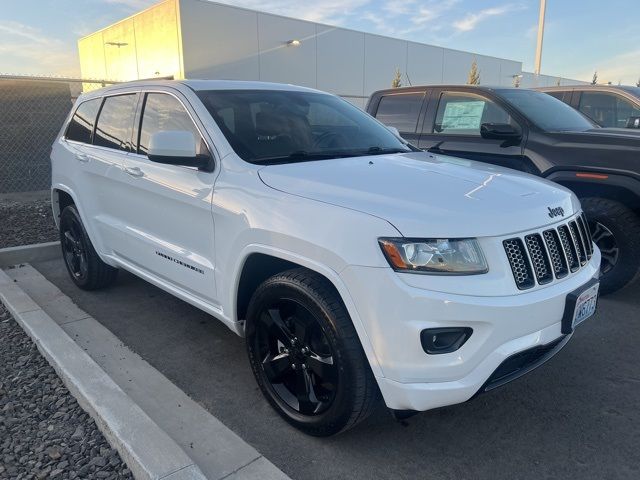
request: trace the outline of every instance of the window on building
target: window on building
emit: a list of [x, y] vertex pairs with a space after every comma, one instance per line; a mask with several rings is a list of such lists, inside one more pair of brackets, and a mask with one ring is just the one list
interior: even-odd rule
[[397, 94], [388, 95], [381, 98], [376, 114], [376, 118], [385, 125], [397, 128], [400, 133], [415, 133], [424, 96], [422, 92], [415, 93]]
[[122, 95], [106, 97], [98, 119], [94, 137], [94, 145], [102, 146], [125, 151], [130, 151], [131, 147], [131, 134], [135, 104], [135, 94]]
[[488, 99], [478, 95], [466, 93], [454, 93], [446, 92], [441, 95], [436, 116], [433, 132], [446, 134], [480, 136], [481, 123], [490, 123], [513, 124], [511, 117], [505, 110]]
[[[142, 116], [138, 149], [138, 153], [145, 154], [148, 152], [150, 138], [154, 134], [161, 131], [187, 131], [192, 132], [197, 142], [201, 140], [200, 134], [188, 113], [178, 99], [169, 94], [155, 93], [147, 94]], [[228, 112], [230, 115], [234, 112]], [[205, 153], [201, 151], [197, 153]]]
[[77, 108], [68, 126], [65, 137], [69, 140], [90, 144], [95, 121], [102, 99], [103, 98], [97, 98], [81, 103]]

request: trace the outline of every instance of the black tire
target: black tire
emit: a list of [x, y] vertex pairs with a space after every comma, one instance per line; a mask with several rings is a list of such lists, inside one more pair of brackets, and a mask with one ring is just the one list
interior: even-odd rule
[[80, 288], [86, 290], [94, 290], [106, 287], [114, 282], [118, 273], [117, 269], [106, 264], [100, 259], [93, 246], [85, 229], [75, 205], [69, 205], [63, 211], [60, 217], [60, 239], [64, 261], [72, 281]]
[[[268, 279], [254, 293], [248, 308], [246, 332], [246, 344], [250, 363], [260, 389], [273, 407], [287, 422], [306, 433], [315, 436], [329, 436], [347, 430], [366, 418], [372, 411], [379, 396], [378, 388], [351, 320], [338, 294], [324, 277], [306, 269], [300, 268], [283, 272]], [[281, 364], [275, 369], [266, 365], [275, 365], [277, 356]], [[299, 389], [299, 385], [307, 386], [306, 392]], [[319, 363], [316, 358], [323, 359], [319, 370]], [[274, 347], [276, 356], [272, 355]]]
[[601, 267], [601, 290], [602, 294], [611, 293], [620, 289], [631, 282], [637, 274], [640, 267], [640, 219], [636, 213], [619, 202], [607, 199], [594, 197], [580, 199], [587, 217], [593, 240], [600, 249], [603, 256]]

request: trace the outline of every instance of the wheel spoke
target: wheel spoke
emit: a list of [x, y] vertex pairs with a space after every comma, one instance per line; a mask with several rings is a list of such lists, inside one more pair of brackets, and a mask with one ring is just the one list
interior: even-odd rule
[[275, 356], [273, 356], [269, 353], [263, 361], [263, 367], [267, 376], [272, 383], [280, 383], [284, 376], [292, 371], [291, 366], [291, 360], [288, 353], [281, 353]]
[[306, 370], [300, 369], [296, 371], [296, 397], [298, 401], [298, 410], [303, 414], [310, 414], [314, 413], [318, 404], [319, 403], [314, 391], [310, 376]]
[[293, 336], [289, 328], [283, 320], [278, 309], [270, 309], [262, 314], [262, 320], [265, 324], [271, 333], [273, 335], [285, 345], [290, 345]]
[[308, 357], [306, 362], [310, 370], [318, 379], [318, 383], [324, 385], [322, 386], [329, 385], [334, 386], [336, 381], [336, 369], [333, 363], [333, 356], [320, 356], [312, 352]]
[[84, 252], [80, 252], [76, 255], [79, 259], [79, 263], [78, 268], [79, 268], [79, 272], [81, 275], [85, 275], [88, 271], [88, 267], [86, 259]]

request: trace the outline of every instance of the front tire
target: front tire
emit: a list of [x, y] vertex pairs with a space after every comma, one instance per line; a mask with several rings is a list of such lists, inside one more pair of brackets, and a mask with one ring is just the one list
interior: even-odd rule
[[599, 248], [602, 254], [601, 271], [601, 293], [611, 293], [629, 284], [635, 277], [640, 267], [640, 219], [636, 213], [620, 203], [612, 200], [594, 197], [580, 199], [587, 217], [593, 240]]
[[70, 205], [65, 208], [60, 216], [60, 239], [64, 261], [69, 274], [73, 282], [80, 288], [86, 290], [94, 290], [106, 287], [114, 282], [117, 276], [118, 270], [104, 263], [99, 257], [89, 238], [75, 205]]
[[357, 335], [340, 297], [327, 280], [314, 272], [301, 268], [287, 271], [269, 278], [255, 291], [248, 308], [246, 334], [246, 345], [251, 366], [261, 391], [276, 411], [289, 423], [308, 434], [316, 436], [329, 436], [351, 428], [370, 414], [378, 398], [378, 389]]

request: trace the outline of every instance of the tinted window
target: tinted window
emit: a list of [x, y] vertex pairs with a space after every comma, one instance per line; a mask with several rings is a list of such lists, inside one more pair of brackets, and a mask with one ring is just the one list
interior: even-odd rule
[[222, 90], [218, 91], [198, 91], [198, 95], [237, 154], [246, 161], [257, 163], [282, 163], [309, 160], [324, 160], [341, 157], [412, 151], [404, 143], [369, 115], [346, 101], [328, 94], [308, 92], [265, 90]]
[[627, 121], [630, 116], [636, 116], [640, 115], [640, 109], [627, 100], [612, 93], [600, 92], [590, 92], [586, 91], [582, 93], [579, 105], [579, 110], [600, 125], [604, 127], [615, 127], [622, 128], [626, 127]]
[[136, 96], [132, 94], [122, 95], [106, 97], [98, 119], [94, 139], [94, 145], [129, 151], [135, 101]]
[[155, 133], [162, 131], [188, 131], [193, 133], [195, 139], [199, 141], [201, 138], [200, 134], [183, 105], [176, 98], [171, 95], [158, 93], [150, 93], [146, 95], [146, 100], [143, 112], [139, 141], [138, 152], [144, 154], [148, 152], [149, 141], [151, 136]]
[[381, 97], [376, 114], [376, 118], [385, 125], [397, 128], [399, 132], [412, 133], [416, 132], [416, 127], [424, 95], [423, 93], [411, 93], [407, 94], [395, 94]]
[[569, 91], [553, 91], [549, 92], [544, 92], [551, 96], [566, 103], [570, 103], [571, 92]]
[[81, 103], [74, 114], [68, 126], [66, 134], [66, 139], [91, 144], [91, 138], [96, 116], [103, 98], [97, 98]]
[[498, 91], [502, 98], [508, 102], [519, 111], [533, 123], [544, 131], [552, 132], [559, 131], [585, 131], [594, 128], [594, 125], [580, 113], [568, 105], [551, 96], [541, 92], [514, 88], [515, 89], [503, 90]]
[[441, 95], [436, 116], [433, 132], [458, 135], [467, 135], [480, 136], [480, 128], [483, 123], [494, 123], [509, 124], [513, 122], [509, 114], [503, 109], [487, 98], [468, 93], [454, 93], [446, 92]]

